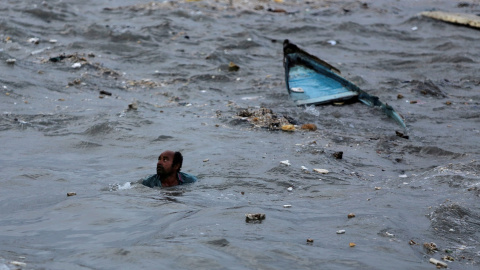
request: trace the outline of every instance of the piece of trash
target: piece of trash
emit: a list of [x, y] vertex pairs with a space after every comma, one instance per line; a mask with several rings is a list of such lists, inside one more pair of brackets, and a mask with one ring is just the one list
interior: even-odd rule
[[288, 186], [287, 191], [293, 191], [293, 187], [289, 187]]
[[304, 170], [308, 171], [308, 168], [304, 166], [301, 166], [301, 169]]
[[431, 252], [436, 252], [438, 249], [436, 244], [432, 242], [430, 243], [425, 243], [423, 244], [424, 248]]
[[419, 29], [417, 28], [419, 27], [415, 26], [410, 29], [413, 31], [415, 31]]
[[40, 42], [39, 38], [32, 38], [28, 39], [28, 42], [35, 44], [39, 44], [39, 40]]
[[429, 12], [421, 12], [420, 15], [434, 19], [446, 22], [458, 24], [465, 25], [476, 28], [480, 28], [480, 16], [474, 15], [475, 14], [457, 13], [437, 11], [431, 11]]
[[391, 233], [387, 232], [385, 232], [385, 235], [389, 237], [394, 237], [395, 235]]
[[337, 44], [338, 43], [334, 40], [329, 40], [326, 42], [333, 46]]
[[[283, 65], [285, 68], [285, 78], [287, 90], [292, 100], [298, 105], [304, 105], [323, 104], [335, 102], [342, 102], [349, 100], [356, 99], [371, 107], [379, 107], [387, 115], [393, 119], [406, 130], [406, 126], [403, 119], [391, 106], [380, 101], [378, 97], [373, 96], [362, 90], [358, 86], [339, 75], [341, 71], [315, 56], [308, 53], [286, 39], [283, 44], [283, 54], [284, 52]], [[305, 93], [297, 93], [291, 90], [295, 88], [301, 88]], [[319, 84], [326, 87], [318, 87]]]
[[265, 214], [257, 213], [255, 214], [248, 214], [244, 215], [246, 216], [246, 222], [256, 221], [260, 221], [265, 219], [266, 218]]
[[433, 258], [430, 258], [429, 262], [437, 266], [437, 268], [447, 268], [448, 266], [447, 264], [443, 262]]
[[404, 133], [397, 131], [396, 130], [396, 135], [399, 137], [406, 139], [409, 139], [409, 136], [404, 134]]
[[208, 162], [210, 160], [208, 159], [204, 159], [203, 162]]
[[381, 190], [383, 188], [379, 187], [374, 187], [375, 190]]
[[131, 110], [136, 110], [138, 109], [138, 105], [136, 101], [132, 102], [132, 103], [128, 105], [128, 109]]
[[101, 90], [100, 93], [100, 95], [105, 95], [110, 96], [113, 94], [107, 91]]
[[336, 234], [345, 234], [345, 230], [338, 230], [337, 229]]
[[239, 66], [232, 62], [230, 62], [228, 68], [229, 71], [237, 71], [241, 68]]
[[351, 242], [349, 244], [350, 247], [354, 247], [357, 245], [355, 243]]
[[333, 157], [335, 157], [337, 159], [342, 159], [343, 157], [343, 153], [344, 152], [341, 151], [333, 153]]
[[312, 239], [307, 239], [306, 242], [308, 243], [312, 243], [315, 241]]
[[355, 214], [354, 213], [350, 213], [346, 216], [350, 219], [350, 218], [354, 218], [355, 216]]
[[399, 178], [407, 178], [407, 175], [405, 174], [401, 174], [403, 175], [399, 175]]
[[283, 208], [291, 208], [293, 206], [291, 205], [283, 205]]
[[16, 60], [17, 59], [7, 59], [6, 62], [8, 64], [15, 64]]
[[317, 126], [314, 124], [303, 124], [301, 127], [302, 130], [316, 131], [317, 130]]
[[314, 171], [321, 174], [327, 174], [330, 172], [328, 170], [324, 169], [313, 169], [313, 171]]
[[295, 131], [295, 126], [290, 124], [286, 125], [282, 125], [281, 129], [283, 130], [281, 131], [288, 131], [292, 132], [290, 131]]
[[11, 261], [10, 264], [21, 267], [26, 267], [27, 264], [23, 262], [15, 261]]
[[49, 42], [52, 43], [57, 43], [57, 40], [55, 39], [50, 39]]
[[280, 163], [285, 165], [290, 166], [291, 165], [289, 161], [290, 160], [283, 160], [285, 161], [280, 161]]
[[452, 257], [448, 255], [446, 255], [441, 258], [445, 261], [453, 262], [455, 259]]
[[410, 240], [409, 243], [409, 245], [416, 245], [417, 244], [414, 240]]
[[67, 196], [73, 196], [77, 195], [76, 192], [69, 192], [68, 191]]
[[80, 63], [74, 63], [72, 66], [72, 68], [79, 68], [83, 65]]
[[402, 94], [398, 94], [397, 97], [397, 99], [401, 99], [405, 97], [402, 95]]
[[453, 103], [450, 101], [446, 101], [445, 104], [447, 105], [451, 105]]
[[293, 87], [289, 89], [292, 91], [298, 93], [304, 93], [304, 90], [300, 87]]

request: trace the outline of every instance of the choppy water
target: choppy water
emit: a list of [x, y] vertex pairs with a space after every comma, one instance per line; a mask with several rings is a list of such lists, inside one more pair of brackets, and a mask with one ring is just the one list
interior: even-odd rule
[[[448, 263], [449, 269], [478, 269], [480, 260], [479, 158], [480, 80], [478, 73], [480, 54], [480, 31], [418, 17], [419, 12], [433, 9], [480, 14], [479, 1], [283, 1], [232, 1], [182, 1], [149, 3], [138, 1], [63, 1], [0, 1], [0, 136], [2, 143], [0, 162], [0, 269], [389, 269], [435, 269], [427, 260], [450, 255], [456, 260]], [[287, 97], [282, 64], [282, 40], [287, 39], [341, 69], [344, 75], [406, 116], [409, 140], [394, 135], [399, 127], [380, 112], [357, 103], [343, 106], [296, 107]], [[156, 157], [165, 149], [181, 150], [185, 158], [183, 170], [199, 176], [199, 183], [162, 190], [140, 186], [135, 181], [155, 172]], [[281, 132], [255, 127], [235, 117], [241, 109], [265, 107], [302, 123], [316, 123], [318, 131]], [[245, 223], [245, 213], [265, 213], [267, 218], [260, 223]], [[439, 252], [429, 253], [422, 244], [435, 242]], [[227, 69], [231, 61], [241, 67], [236, 73]], [[341, 161], [331, 156], [337, 151], [344, 151]], [[314, 173], [314, 168], [330, 170], [328, 174]], [[13, 261], [24, 262], [27, 266], [14, 266]], [[6, 63], [6, 59], [17, 59], [14, 65]], [[63, 56], [57, 63], [48, 59]], [[67, 192], [76, 192], [76, 196], [67, 197]], [[289, 159], [290, 166], [279, 163]], [[134, 103], [139, 109], [127, 109]], [[268, 11], [282, 8], [285, 12]]]

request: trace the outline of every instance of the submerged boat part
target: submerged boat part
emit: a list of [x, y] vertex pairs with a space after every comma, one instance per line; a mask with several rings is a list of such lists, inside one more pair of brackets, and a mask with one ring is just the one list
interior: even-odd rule
[[406, 130], [406, 126], [402, 118], [390, 105], [382, 103], [378, 97], [370, 95], [351, 82], [339, 75], [340, 71], [336, 68], [321, 59], [306, 52], [287, 40], [284, 40], [284, 57], [285, 79], [288, 92], [293, 101], [298, 105], [315, 105], [335, 102], [356, 99], [371, 107], [380, 107], [385, 114], [392, 118]]

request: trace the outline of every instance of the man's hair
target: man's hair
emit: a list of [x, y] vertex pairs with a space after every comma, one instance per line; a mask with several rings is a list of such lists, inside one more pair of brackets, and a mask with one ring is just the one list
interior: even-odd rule
[[173, 166], [177, 164], [179, 164], [178, 172], [179, 170], [180, 172], [183, 162], [183, 157], [181, 153], [179, 152], [175, 152], [174, 155], [172, 165]]

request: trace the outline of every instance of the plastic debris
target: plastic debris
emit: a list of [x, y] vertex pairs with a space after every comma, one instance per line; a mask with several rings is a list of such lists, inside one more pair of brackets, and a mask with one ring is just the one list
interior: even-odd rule
[[330, 172], [328, 170], [324, 169], [313, 169], [313, 171], [314, 171], [321, 174], [327, 174]]
[[138, 105], [136, 101], [132, 102], [132, 103], [128, 105], [128, 109], [131, 110], [136, 110], [138, 109]]
[[379, 187], [374, 187], [375, 190], [381, 190], [383, 188]]
[[430, 12], [424, 12], [420, 13], [420, 15], [434, 19], [451, 23], [454, 23], [458, 24], [465, 25], [476, 28], [480, 28], [480, 16], [479, 16], [472, 14], [460, 13], [456, 13], [437, 11], [432, 11]]
[[11, 261], [10, 264], [21, 267], [26, 267], [27, 264], [23, 262], [15, 261]]
[[230, 62], [228, 68], [229, 71], [237, 71], [241, 68], [239, 66], [232, 62]]
[[354, 247], [357, 245], [355, 243], [351, 242], [349, 244], [350, 247]]
[[385, 232], [385, 235], [389, 237], [394, 237], [395, 235], [391, 233], [387, 232]]
[[309, 239], [306, 240], [307, 243], [313, 243], [314, 241], [314, 240], [309, 238]]
[[437, 268], [447, 268], [448, 266], [447, 264], [443, 262], [433, 258], [430, 258], [429, 262], [437, 266]]
[[301, 127], [302, 130], [316, 131], [317, 130], [317, 126], [314, 124], [303, 124]]
[[336, 233], [339, 234], [345, 234], [345, 230], [337, 230]]
[[452, 257], [448, 255], [446, 255], [441, 258], [445, 261], [453, 262], [455, 259]]
[[32, 38], [28, 39], [28, 42], [35, 44], [39, 44], [39, 40], [40, 42], [39, 38]]
[[431, 252], [436, 252], [438, 249], [436, 244], [432, 242], [430, 243], [425, 243], [423, 244], [424, 248]]
[[80, 63], [74, 63], [72, 66], [72, 68], [79, 68], [83, 65]]
[[285, 161], [280, 161], [280, 163], [285, 165], [290, 166], [291, 165], [289, 161], [290, 160], [283, 160]]
[[251, 221], [256, 222], [254, 221], [260, 222], [266, 218], [265, 214], [257, 213], [255, 214], [248, 214], [244, 215], [246, 216], [246, 222], [253, 222]]
[[333, 40], [329, 40], [326, 42], [333, 46], [337, 44], [337, 41]]
[[344, 152], [341, 151], [333, 153], [333, 157], [335, 157], [337, 159], [342, 159], [343, 157], [343, 153]]
[[105, 95], [110, 96], [113, 94], [107, 91], [101, 90], [100, 93], [100, 95]]
[[293, 187], [289, 187], [288, 186], [287, 191], [293, 191]]
[[291, 205], [283, 205], [283, 208], [291, 208], [293, 206]]
[[290, 124], [286, 125], [282, 125], [281, 127], [282, 131], [295, 131], [295, 126]]
[[13, 64], [11, 65], [15, 64], [16, 60], [17, 59], [7, 59], [6, 62], [8, 64]]
[[409, 245], [416, 245], [417, 244], [414, 240], [410, 240], [409, 243]]
[[308, 171], [308, 168], [304, 166], [301, 166], [301, 169], [307, 171]]
[[293, 87], [290, 89], [292, 92], [303, 93], [304, 93], [304, 90], [300, 87]]
[[76, 192], [69, 192], [68, 191], [67, 196], [73, 196], [77, 195]]
[[350, 218], [354, 218], [355, 216], [355, 214], [354, 213], [350, 213], [346, 216], [350, 219]]

